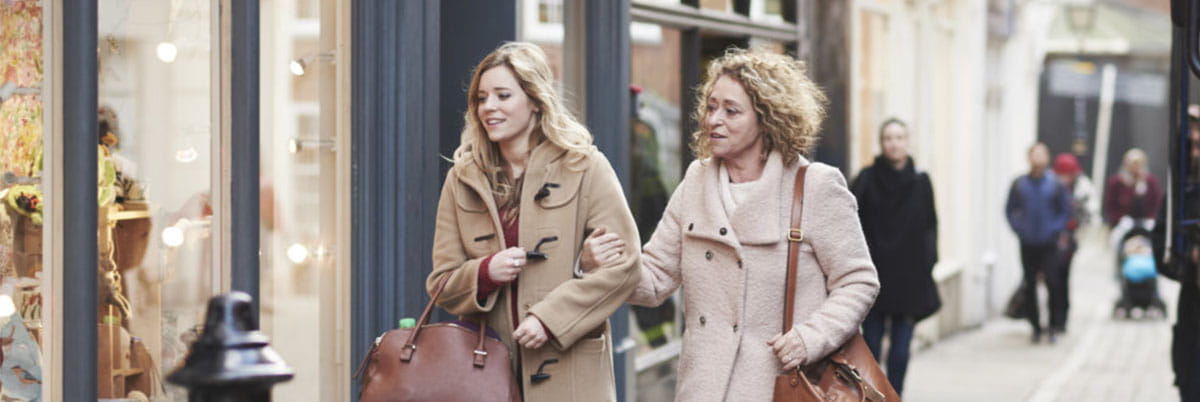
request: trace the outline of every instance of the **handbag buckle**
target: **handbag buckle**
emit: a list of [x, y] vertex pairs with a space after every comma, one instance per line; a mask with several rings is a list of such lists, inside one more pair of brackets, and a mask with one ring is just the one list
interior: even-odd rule
[[488, 355], [488, 351], [484, 350], [477, 349], [473, 351], [474, 355], [473, 363], [475, 367], [484, 368], [486, 363], [486, 358]]
[[802, 373], [799, 367], [793, 369], [790, 377], [789, 382], [792, 387], [797, 387], [800, 383], [800, 381], [807, 381], [805, 374]]
[[857, 371], [857, 370], [847, 364], [835, 362], [835, 373], [844, 381], [855, 383], [862, 383], [864, 381]]
[[835, 363], [835, 374], [843, 380], [849, 382], [859, 385], [864, 394], [864, 398], [868, 401], [873, 402], [885, 402], [885, 396], [869, 383], [863, 379], [857, 369], [849, 365], [842, 363]]
[[790, 228], [788, 235], [788, 240], [792, 242], [802, 242], [804, 239], [803, 230], [796, 228]]
[[411, 359], [417, 348], [415, 344], [406, 344], [401, 351], [400, 361], [407, 362], [411, 361]]
[[870, 384], [864, 383], [864, 388], [863, 388], [866, 393], [866, 400], [872, 402], [885, 402], [885, 398], [884, 395], [872, 386]]

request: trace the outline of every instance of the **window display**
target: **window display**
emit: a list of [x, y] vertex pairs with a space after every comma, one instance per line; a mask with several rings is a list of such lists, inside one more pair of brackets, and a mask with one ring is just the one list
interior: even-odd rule
[[215, 126], [211, 112], [213, 99], [211, 34], [213, 2], [207, 1], [101, 0], [98, 5], [98, 200], [100, 222], [98, 228], [98, 398], [124, 400], [186, 400], [186, 392], [161, 380], [181, 361], [198, 332], [207, 299], [221, 291], [219, 274], [212, 258], [211, 217], [211, 157], [209, 147]]
[[42, 313], [42, 213], [45, 202], [40, 184], [43, 136], [43, 108], [40, 89], [44, 74], [43, 68], [42, 9], [38, 0], [2, 0], [0, 4], [0, 142], [0, 191], [4, 212], [0, 214], [0, 399], [19, 401], [40, 400], [43, 375], [41, 356], [43, 322]]

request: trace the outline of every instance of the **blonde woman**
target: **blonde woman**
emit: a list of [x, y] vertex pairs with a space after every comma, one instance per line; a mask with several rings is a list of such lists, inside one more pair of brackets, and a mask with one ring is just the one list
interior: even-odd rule
[[[1131, 148], [1123, 156], [1121, 169], [1108, 179], [1105, 189], [1103, 210], [1106, 223], [1113, 227], [1123, 226], [1125, 230], [1134, 225], [1152, 227], [1162, 199], [1162, 191], [1160, 181], [1150, 172], [1145, 152], [1137, 148]], [[1120, 223], [1126, 217], [1133, 222]]]
[[[654, 233], [641, 252], [641, 280], [628, 302], [648, 306], [658, 305], [682, 287], [686, 327], [679, 363], [676, 399], [686, 401], [770, 401], [775, 377], [786, 370], [822, 359], [855, 334], [878, 292], [878, 281], [859, 222], [854, 198], [839, 170], [804, 158], [816, 142], [825, 99], [798, 62], [789, 57], [762, 51], [731, 50], [708, 65], [706, 81], [699, 91], [695, 116], [701, 129], [693, 134], [692, 148], [697, 156], [672, 196]], [[793, 328], [782, 333], [789, 225], [795, 176], [802, 166], [807, 166], [802, 227], [805, 236], [800, 248]], [[600, 275], [618, 261], [628, 261], [623, 250], [628, 237], [603, 234], [589, 237], [582, 260], [588, 275]]]
[[636, 253], [612, 261], [603, 272], [576, 279], [574, 267], [586, 231], [601, 225], [630, 243], [639, 237], [616, 175], [605, 157], [593, 148], [591, 134], [565, 109], [554, 88], [553, 78], [543, 52], [534, 44], [506, 43], [485, 57], [475, 69], [469, 89], [464, 131], [439, 199], [433, 254], [434, 269], [426, 281], [429, 292], [445, 277], [450, 277], [438, 304], [455, 315], [483, 316], [511, 350], [525, 401], [586, 400], [615, 400], [608, 318], [630, 294], [640, 278]]

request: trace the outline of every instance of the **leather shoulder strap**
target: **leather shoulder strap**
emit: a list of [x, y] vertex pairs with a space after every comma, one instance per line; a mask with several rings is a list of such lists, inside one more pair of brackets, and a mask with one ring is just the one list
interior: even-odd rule
[[787, 333], [793, 326], [792, 318], [794, 313], [795, 293], [797, 278], [797, 267], [800, 244], [805, 239], [801, 227], [803, 208], [804, 186], [808, 165], [801, 167], [797, 173], [795, 180], [789, 232], [787, 237], [789, 242], [785, 300], [783, 333]]
[[401, 361], [407, 362], [411, 360], [412, 356], [416, 349], [416, 340], [423, 327], [427, 324], [429, 317], [434, 306], [448, 282], [452, 272], [446, 272], [438, 282], [435, 288], [430, 300], [425, 307], [413, 330], [410, 332], [404, 348], [401, 352]]

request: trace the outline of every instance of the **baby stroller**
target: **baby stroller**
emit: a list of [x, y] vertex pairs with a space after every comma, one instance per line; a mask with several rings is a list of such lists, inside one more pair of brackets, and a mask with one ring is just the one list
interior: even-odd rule
[[1113, 313], [1114, 317], [1131, 318], [1132, 311], [1136, 308], [1140, 308], [1144, 314], [1150, 314], [1152, 310], [1157, 310], [1160, 318], [1166, 318], [1166, 306], [1158, 293], [1157, 284], [1157, 269], [1152, 247], [1150, 231], [1140, 225], [1135, 225], [1122, 236], [1117, 248], [1117, 259], [1118, 275], [1121, 291], [1120, 297], [1115, 304]]

